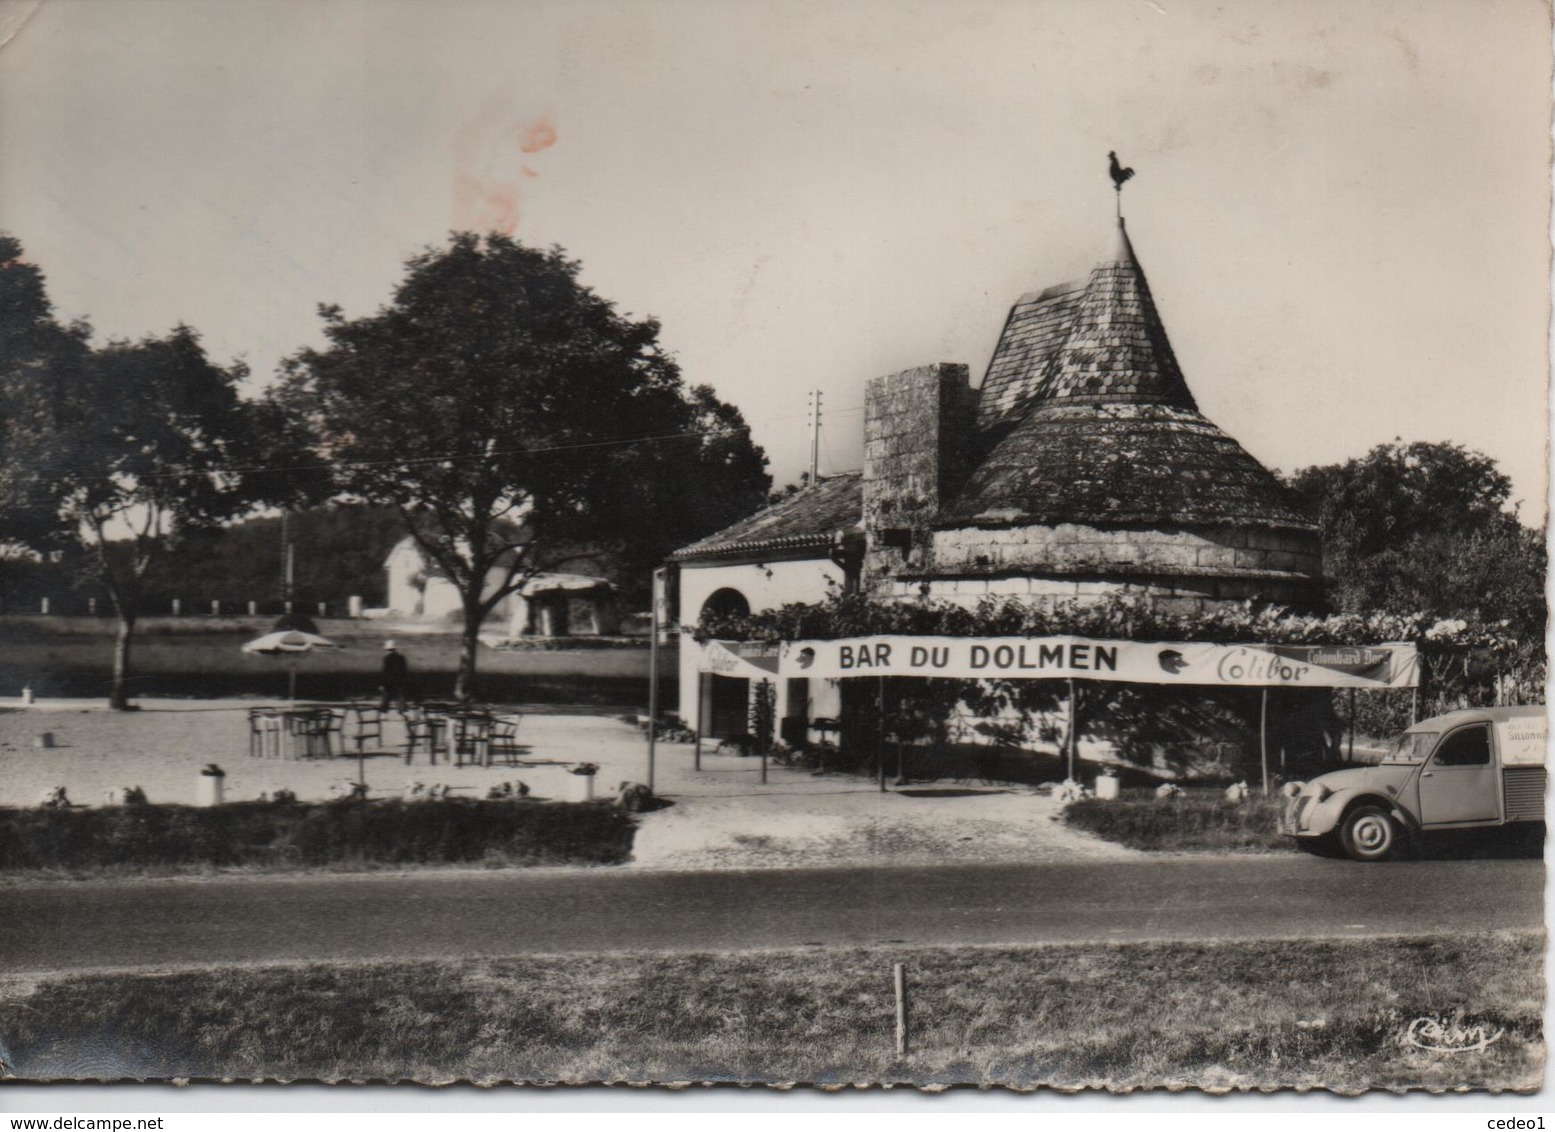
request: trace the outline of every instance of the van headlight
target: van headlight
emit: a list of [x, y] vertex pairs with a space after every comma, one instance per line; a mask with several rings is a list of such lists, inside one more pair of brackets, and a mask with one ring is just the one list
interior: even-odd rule
[[1312, 786], [1312, 796], [1315, 802], [1320, 803], [1324, 801], [1334, 793], [1326, 784], [1319, 783]]

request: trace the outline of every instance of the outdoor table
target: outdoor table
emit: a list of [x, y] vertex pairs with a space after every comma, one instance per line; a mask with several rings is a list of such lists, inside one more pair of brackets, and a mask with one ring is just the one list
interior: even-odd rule
[[333, 730], [334, 713], [331, 708], [319, 706], [294, 706], [283, 709], [277, 709], [274, 714], [280, 721], [283, 732], [291, 738], [291, 758], [312, 758], [322, 753], [326, 757], [332, 754], [330, 736]]

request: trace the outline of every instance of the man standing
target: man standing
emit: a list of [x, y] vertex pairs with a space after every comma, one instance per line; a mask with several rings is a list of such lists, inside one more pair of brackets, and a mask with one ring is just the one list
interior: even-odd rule
[[381, 703], [380, 710], [387, 711], [392, 700], [402, 713], [407, 709], [408, 663], [404, 656], [397, 651], [395, 641], [387, 640], [384, 644], [384, 655], [382, 665]]

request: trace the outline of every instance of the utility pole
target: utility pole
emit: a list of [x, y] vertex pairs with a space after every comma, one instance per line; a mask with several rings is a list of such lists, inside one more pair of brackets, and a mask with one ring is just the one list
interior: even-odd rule
[[289, 511], [283, 511], [281, 531], [283, 546], [283, 591], [284, 613], [291, 614], [293, 606], [294, 564], [294, 548], [289, 531]]
[[810, 393], [811, 423], [811, 440], [808, 483], [812, 487], [818, 479], [819, 442], [821, 425], [822, 405], [822, 391], [818, 389]]

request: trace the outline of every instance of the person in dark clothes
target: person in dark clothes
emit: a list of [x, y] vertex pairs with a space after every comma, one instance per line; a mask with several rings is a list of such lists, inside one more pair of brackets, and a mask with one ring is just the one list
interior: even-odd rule
[[382, 677], [380, 710], [387, 711], [391, 703], [395, 703], [399, 710], [403, 713], [407, 705], [407, 693], [409, 678], [409, 667], [406, 658], [398, 652], [394, 640], [389, 640], [384, 642], [384, 654], [381, 673]]

